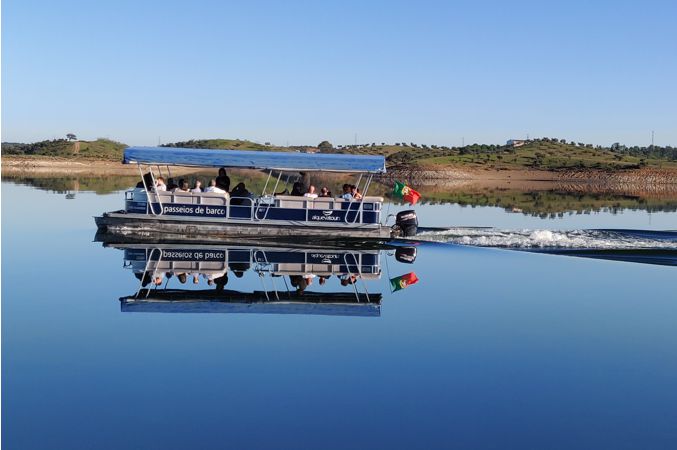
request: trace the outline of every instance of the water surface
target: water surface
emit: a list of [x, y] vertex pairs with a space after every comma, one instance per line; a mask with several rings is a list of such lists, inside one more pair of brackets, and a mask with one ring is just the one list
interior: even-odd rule
[[[393, 250], [379, 251], [381, 276], [368, 282], [370, 292], [383, 294], [377, 316], [307, 314], [177, 313], [123, 311], [119, 298], [135, 294], [140, 286], [133, 270], [123, 267], [124, 251], [95, 243], [93, 215], [122, 207], [122, 195], [79, 192], [74, 197], [21, 185], [2, 183], [2, 330], [3, 446], [8, 449], [123, 448], [671, 448], [677, 447], [677, 288], [675, 267], [533, 253], [435, 242], [414, 243], [418, 253], [413, 265], [396, 261]], [[422, 205], [418, 210], [421, 223], [430, 226], [493, 226], [503, 230], [579, 230], [595, 228], [676, 229], [677, 215], [670, 211], [622, 210], [548, 218], [507, 212], [499, 206]], [[231, 272], [225, 289], [250, 293], [264, 290], [258, 273], [248, 269], [240, 279]], [[353, 285], [342, 286], [335, 276], [322, 286], [316, 281], [306, 291], [352, 293]], [[419, 282], [392, 293], [390, 279], [414, 272]], [[212, 289], [202, 277], [195, 286], [172, 277], [166, 287], [176, 289]], [[408, 207], [392, 204], [391, 212]]]

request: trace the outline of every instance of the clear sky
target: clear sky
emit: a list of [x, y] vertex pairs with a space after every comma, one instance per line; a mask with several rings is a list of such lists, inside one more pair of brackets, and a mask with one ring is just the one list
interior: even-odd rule
[[26, 142], [62, 137], [71, 131], [83, 139], [104, 137], [143, 146], [194, 138], [239, 138], [278, 144], [316, 144], [325, 138], [336, 144], [374, 142], [416, 142], [422, 144], [501, 143], [510, 138], [550, 136], [597, 144], [648, 145], [654, 129], [657, 145], [677, 145], [677, 1], [565, 1], [561, 2], [475, 1], [444, 2], [290, 1], [61, 1], [3, 0], [2, 5], [2, 140]]

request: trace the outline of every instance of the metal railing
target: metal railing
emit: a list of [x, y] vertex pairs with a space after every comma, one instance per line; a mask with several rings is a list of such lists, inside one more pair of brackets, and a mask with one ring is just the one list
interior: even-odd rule
[[[369, 203], [375, 205], [369, 210], [379, 216], [381, 201], [345, 200], [332, 197], [302, 197], [290, 198], [286, 196], [282, 198], [269, 195], [258, 198], [231, 196], [223, 196], [221, 201], [217, 203], [205, 203], [205, 199], [221, 199], [221, 197], [212, 195], [204, 198], [201, 193], [178, 193], [167, 191], [157, 192], [154, 187], [152, 192], [146, 191], [147, 213], [155, 215], [163, 215], [165, 206], [169, 203], [179, 205], [202, 205], [218, 207], [225, 207], [225, 216], [213, 216], [236, 220], [247, 220], [253, 222], [260, 222], [268, 220], [271, 212], [276, 210], [295, 211], [303, 211], [303, 217], [288, 219], [290, 220], [321, 223], [321, 221], [311, 220], [310, 214], [312, 210], [332, 211], [338, 213], [345, 213], [341, 221], [347, 225], [364, 224], [364, 204]], [[241, 214], [234, 214], [234, 207]], [[295, 206], [279, 206], [280, 204], [285, 205], [293, 204]], [[373, 224], [380, 223], [377, 219]], [[357, 209], [353, 206], [357, 204]], [[249, 213], [244, 213], [245, 209]]]

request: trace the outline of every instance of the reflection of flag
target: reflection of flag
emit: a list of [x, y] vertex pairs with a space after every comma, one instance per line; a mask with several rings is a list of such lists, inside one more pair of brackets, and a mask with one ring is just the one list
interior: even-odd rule
[[403, 289], [409, 286], [418, 282], [419, 280], [415, 273], [413, 272], [397, 277], [390, 279], [391, 288], [393, 292]]
[[405, 184], [395, 181], [393, 192], [394, 196], [402, 197], [404, 201], [405, 201], [413, 205], [420, 199], [421, 195], [416, 191]]

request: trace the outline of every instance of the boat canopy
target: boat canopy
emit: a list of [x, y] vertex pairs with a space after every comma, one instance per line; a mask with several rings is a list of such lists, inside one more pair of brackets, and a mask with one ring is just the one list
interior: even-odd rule
[[286, 171], [333, 172], [366, 173], [385, 173], [385, 158], [380, 155], [365, 155], [286, 152], [256, 151], [221, 149], [204, 149], [161, 147], [129, 147], [124, 150], [123, 164], [135, 163], [157, 165], [200, 167], [220, 167], [277, 170]]

